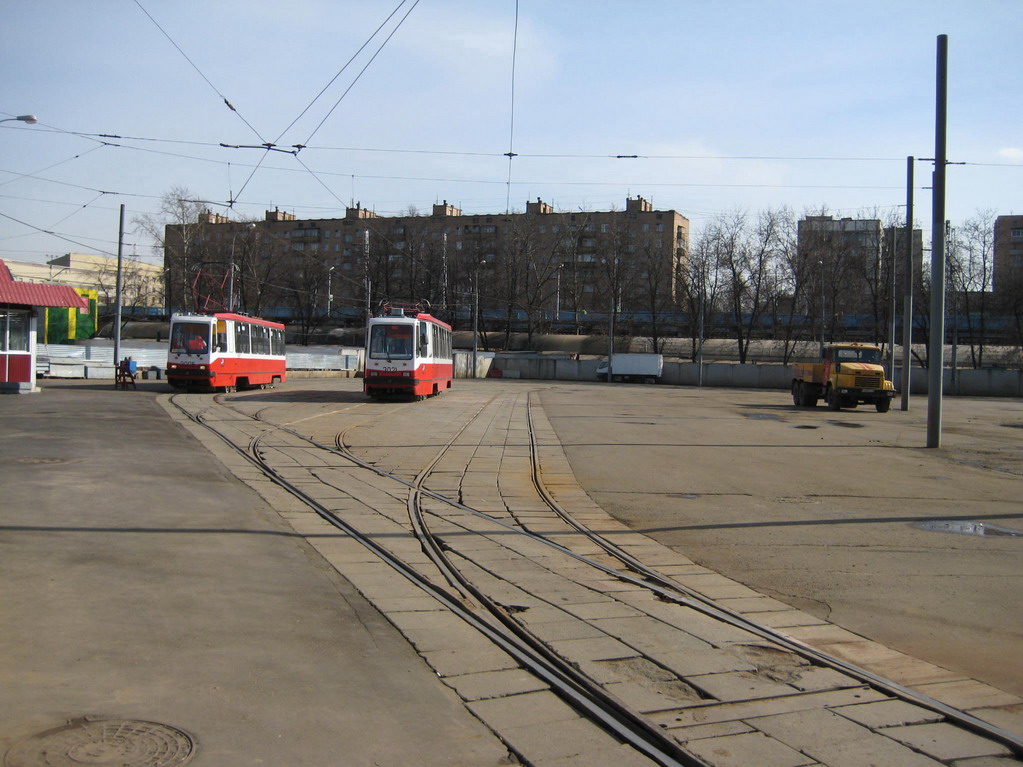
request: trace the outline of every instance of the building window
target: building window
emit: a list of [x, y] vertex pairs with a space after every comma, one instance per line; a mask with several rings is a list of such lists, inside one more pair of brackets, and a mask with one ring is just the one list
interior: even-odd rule
[[1023, 239], [1023, 228], [1012, 228], [1010, 234], [1013, 239]]
[[0, 351], [21, 351], [25, 352], [29, 351], [29, 326], [30, 320], [28, 312], [23, 310], [10, 310], [0, 309]]

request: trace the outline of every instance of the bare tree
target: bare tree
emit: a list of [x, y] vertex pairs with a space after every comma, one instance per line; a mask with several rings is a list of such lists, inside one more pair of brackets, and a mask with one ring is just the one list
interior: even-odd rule
[[953, 332], [957, 334], [960, 327], [964, 329], [970, 349], [971, 364], [976, 369], [983, 366], [985, 344], [990, 321], [994, 247], [994, 210], [978, 211], [976, 215], [950, 231], [947, 252], [947, 263], [949, 288], [947, 313], [951, 313]]

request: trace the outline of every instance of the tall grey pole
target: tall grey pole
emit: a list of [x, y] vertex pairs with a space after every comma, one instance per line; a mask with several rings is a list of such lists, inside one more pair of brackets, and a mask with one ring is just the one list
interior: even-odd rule
[[947, 64], [948, 42], [947, 35], [938, 35], [937, 42], [935, 145], [932, 204], [932, 251], [931, 276], [930, 341], [929, 345], [927, 448], [940, 448], [941, 436], [944, 323], [945, 261], [946, 124], [947, 120]]
[[364, 269], [365, 307], [366, 320], [367, 324], [372, 317], [371, 298], [371, 289], [369, 263], [370, 235], [368, 228], [363, 231], [364, 237], [363, 249]]
[[911, 369], [913, 318], [913, 254], [914, 156], [907, 156], [907, 191], [905, 245], [905, 256], [903, 274], [903, 334], [901, 410], [908, 411], [909, 407], [911, 383]]
[[125, 204], [120, 204], [119, 231], [117, 257], [117, 267], [115, 289], [114, 345], [113, 355], [115, 367], [120, 364], [120, 351], [122, 312], [122, 276], [124, 221], [125, 217]]
[[897, 252], [896, 244], [897, 240], [896, 234], [897, 230], [893, 226], [892, 231], [891, 248], [888, 255], [889, 259], [888, 285], [889, 305], [888, 349], [889, 365], [889, 379], [894, 381], [896, 361], [895, 352], [897, 301], [896, 294], [895, 267]]
[[486, 260], [482, 260], [476, 266], [473, 283], [474, 293], [473, 328], [473, 343], [472, 366], [472, 373], [470, 377], [476, 378], [478, 369], [477, 363], [478, 349], [479, 306], [479, 278], [480, 268], [486, 264]]

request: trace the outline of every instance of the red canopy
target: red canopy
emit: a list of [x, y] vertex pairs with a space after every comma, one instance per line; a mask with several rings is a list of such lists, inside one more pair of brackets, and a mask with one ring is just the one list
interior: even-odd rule
[[48, 307], [69, 307], [88, 312], [89, 308], [88, 300], [77, 293], [71, 287], [60, 285], [48, 285], [16, 281], [4, 261], [0, 259], [0, 303]]

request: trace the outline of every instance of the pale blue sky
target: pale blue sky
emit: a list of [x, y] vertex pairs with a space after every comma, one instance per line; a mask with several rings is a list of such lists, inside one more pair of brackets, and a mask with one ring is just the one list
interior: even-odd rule
[[[0, 136], [0, 258], [41, 262], [66, 252], [116, 253], [118, 206], [125, 203], [128, 218], [154, 211], [160, 196], [176, 185], [191, 191], [233, 217], [258, 217], [274, 206], [306, 218], [339, 216], [353, 200], [386, 216], [448, 200], [468, 214], [516, 211], [538, 196], [562, 210], [623, 208], [627, 196], [639, 195], [691, 218], [694, 232], [721, 213], [787, 206], [797, 213], [824, 208], [836, 215], [884, 215], [905, 202], [905, 156], [934, 157], [935, 38], [949, 35], [949, 160], [948, 185], [947, 217], [957, 223], [983, 210], [1023, 214], [1023, 71], [1018, 50], [1022, 0], [886, 2], [519, 0], [512, 134], [512, 60], [515, 0], [422, 0], [405, 2], [382, 32], [316, 102], [312, 101], [398, 5], [400, 0], [298, 0], [291, 2], [160, 0], [2, 0], [0, 119], [33, 112], [40, 124], [2, 123]], [[916, 165], [916, 221], [930, 229], [930, 162]], [[308, 144], [297, 156], [218, 144]], [[409, 15], [344, 99], [342, 94], [408, 9]], [[150, 258], [149, 242], [129, 232], [128, 249]]]

